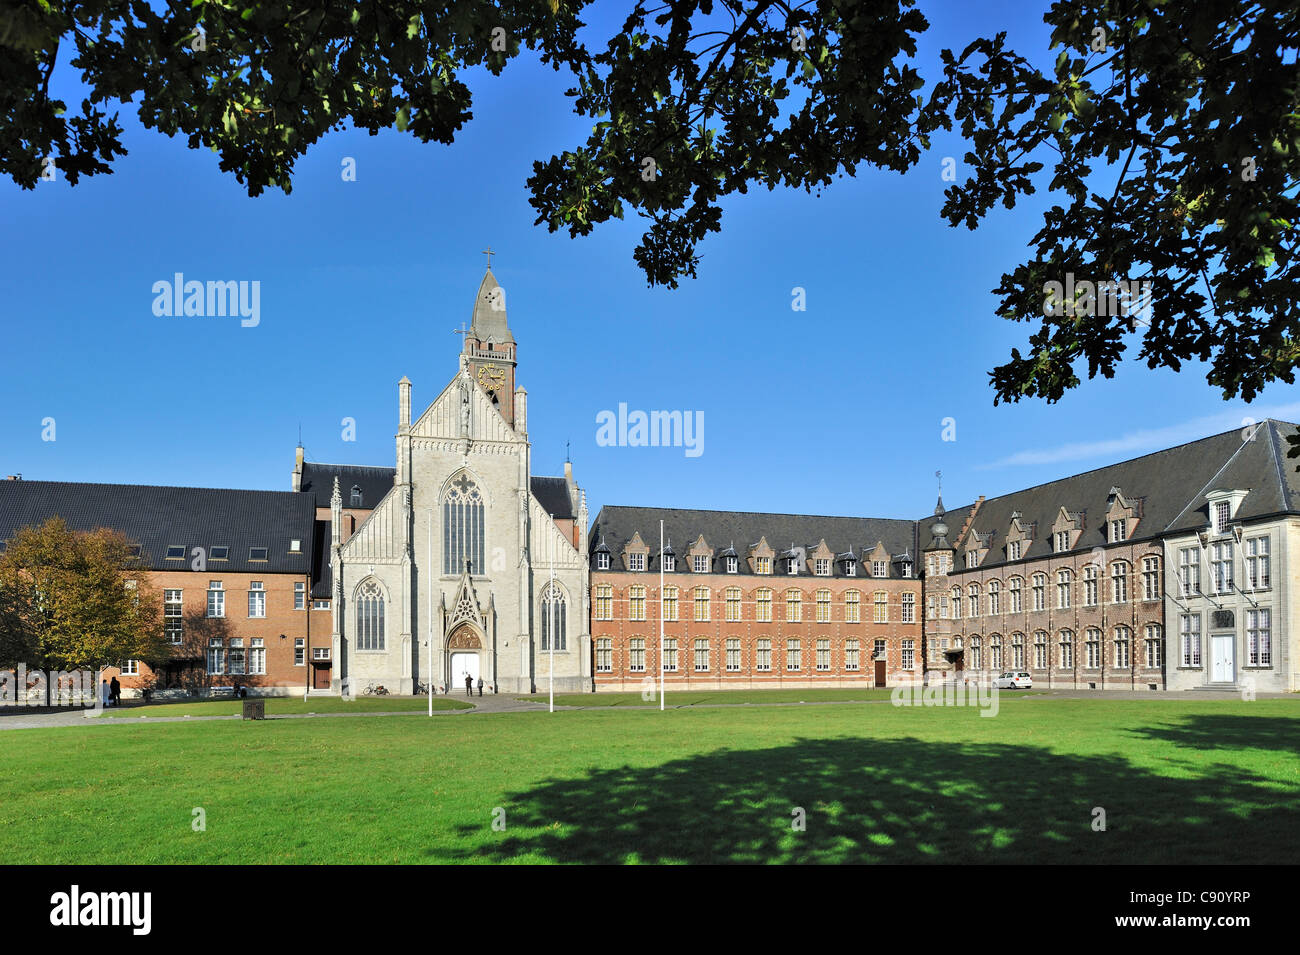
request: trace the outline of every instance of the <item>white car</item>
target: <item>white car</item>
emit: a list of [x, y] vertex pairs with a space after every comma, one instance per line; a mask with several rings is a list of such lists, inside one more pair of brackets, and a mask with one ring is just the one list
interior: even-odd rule
[[993, 681], [993, 687], [999, 689], [1023, 689], [1032, 688], [1033, 682], [1030, 673], [1023, 671], [1009, 671], [1003, 673]]

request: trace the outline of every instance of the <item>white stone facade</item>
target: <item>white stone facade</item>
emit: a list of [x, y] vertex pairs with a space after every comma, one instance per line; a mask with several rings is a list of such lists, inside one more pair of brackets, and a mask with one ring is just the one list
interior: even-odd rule
[[[457, 374], [421, 416], [411, 421], [411, 383], [400, 382], [395, 485], [345, 543], [340, 541], [341, 498], [335, 489], [331, 558], [333, 589], [333, 691], [354, 696], [381, 685], [391, 693], [411, 693], [418, 682], [463, 693], [465, 674], [484, 681], [484, 692], [547, 692], [553, 671], [556, 691], [588, 692], [592, 689], [585, 495], [568, 474], [565, 483], [570, 509], [566, 530], [552, 518], [533, 493], [524, 389], [513, 389], [513, 404], [503, 410], [496, 392], [486, 388], [473, 356], [487, 347], [488, 335], [471, 331]], [[467, 524], [482, 566], [449, 568], [449, 522], [443, 508], [448, 498], [482, 501], [482, 517]], [[555, 651], [542, 651], [542, 593], [550, 584], [553, 557], [556, 590], [563, 596], [564, 626]], [[514, 338], [509, 338], [508, 360], [493, 359], [494, 386], [501, 391], [500, 367], [509, 367], [508, 387], [513, 384]], [[502, 316], [494, 316], [495, 334], [509, 336]], [[374, 610], [375, 588], [382, 597], [382, 624]], [[497, 288], [489, 273], [482, 288]], [[485, 325], [476, 306], [475, 328]]]

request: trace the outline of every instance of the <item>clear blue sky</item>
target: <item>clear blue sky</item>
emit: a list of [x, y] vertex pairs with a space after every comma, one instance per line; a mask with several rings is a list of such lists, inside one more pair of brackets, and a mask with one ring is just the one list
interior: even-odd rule
[[[0, 468], [39, 479], [287, 489], [299, 427], [311, 460], [392, 466], [400, 376], [411, 377], [418, 414], [455, 373], [461, 323], [468, 320], [489, 243], [520, 349], [519, 382], [529, 390], [535, 473], [562, 473], [566, 440], [593, 511], [606, 503], [912, 517], [933, 507], [935, 470], [942, 469], [948, 503], [1002, 493], [1239, 425], [1244, 416], [1297, 417], [1295, 389], [1275, 386], [1250, 406], [1224, 402], [1195, 365], [1176, 375], [1128, 362], [1114, 380], [1093, 380], [1057, 405], [993, 406], [987, 374], [1028, 331], [994, 317], [991, 291], [1039, 226], [1042, 198], [991, 216], [977, 232], [948, 228], [939, 217], [942, 157], [962, 154], [955, 141], [942, 142], [907, 176], [864, 172], [816, 196], [784, 191], [739, 197], [724, 208], [723, 232], [705, 240], [700, 277], [675, 291], [648, 288], [630, 257], [642, 225], [632, 218], [576, 240], [535, 227], [524, 184], [532, 163], [581, 140], [589, 129], [562, 95], [567, 80], [527, 59], [496, 79], [474, 76], [475, 118], [453, 146], [421, 145], [400, 134], [332, 133], [298, 164], [294, 192], [250, 199], [211, 154], [141, 129], [129, 109], [122, 111], [129, 151], [109, 177], [41, 184], [33, 193], [0, 183], [0, 295], [9, 354], [0, 388]], [[924, 76], [934, 77], [937, 50], [1004, 28], [1022, 51], [1048, 57], [1039, 3], [923, 3], [932, 24], [917, 62]], [[260, 280], [261, 323], [242, 329], [237, 319], [156, 317], [151, 286], [179, 271], [189, 278]], [[623, 402], [632, 408], [703, 411], [704, 454], [688, 458], [680, 448], [605, 448], [596, 445], [596, 415]], [[341, 181], [342, 158], [356, 158], [358, 181]], [[794, 286], [807, 289], [807, 311], [790, 309]], [[342, 418], [356, 419], [356, 442], [342, 441]], [[42, 419], [55, 419], [56, 441], [42, 441]], [[941, 440], [945, 417], [955, 418], [956, 441]]]

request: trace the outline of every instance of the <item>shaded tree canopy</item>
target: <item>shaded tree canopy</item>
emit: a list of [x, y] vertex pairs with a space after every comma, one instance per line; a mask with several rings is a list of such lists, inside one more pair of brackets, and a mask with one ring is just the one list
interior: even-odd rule
[[[961, 52], [943, 51], [941, 73], [926, 81], [909, 62], [929, 24], [914, 0], [696, 0], [630, 4], [620, 30], [591, 50], [581, 21], [585, 0], [361, 4], [288, 0], [253, 5], [207, 0], [162, 6], [114, 0], [78, 4], [38, 0], [0, 14], [0, 170], [26, 188], [38, 183], [48, 158], [71, 182], [108, 171], [123, 149], [115, 104], [131, 103], [145, 126], [211, 149], [253, 196], [271, 185], [289, 191], [295, 162], [328, 131], [350, 124], [373, 134], [388, 127], [447, 144], [471, 117], [471, 92], [459, 72], [479, 66], [497, 75], [525, 48], [573, 78], [573, 109], [595, 123], [588, 140], [536, 164], [527, 184], [539, 224], [577, 236], [631, 210], [648, 223], [633, 256], [651, 284], [672, 287], [698, 272], [700, 240], [721, 228], [721, 201], [754, 187], [818, 189], [865, 166], [901, 172], [917, 165], [940, 130], [966, 140], [959, 180], [947, 188], [943, 217], [973, 229], [993, 209], [1045, 188], [1054, 198], [1023, 260], [995, 288], [1000, 316], [1037, 327], [990, 376], [996, 401], [1057, 400], [1086, 374], [1109, 377], [1137, 336], [1137, 356], [1153, 368], [1207, 361], [1209, 383], [1248, 402], [1271, 381], [1293, 382], [1297, 362], [1296, 213], [1300, 12], [1290, 0], [1058, 0], [1043, 11], [1057, 58], [1046, 70], [1008, 47], [1005, 33], [974, 38]], [[77, 71], [89, 91], [75, 112], [49, 94], [50, 76], [59, 67]]]
[[133, 554], [133, 545], [118, 531], [102, 529], [91, 532], [70, 531], [62, 519], [54, 516], [42, 525], [22, 528], [8, 544], [0, 560], [0, 621], [4, 626], [0, 647], [4, 664], [24, 663], [55, 669], [100, 668], [130, 659], [157, 660], [166, 655], [160, 624], [160, 597], [148, 587], [147, 572]]

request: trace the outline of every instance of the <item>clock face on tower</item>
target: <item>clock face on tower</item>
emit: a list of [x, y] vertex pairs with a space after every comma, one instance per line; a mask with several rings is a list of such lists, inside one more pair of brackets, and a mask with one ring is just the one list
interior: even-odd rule
[[478, 381], [491, 395], [497, 395], [506, 384], [507, 376], [506, 369], [495, 364], [487, 364], [480, 367], [478, 374]]

